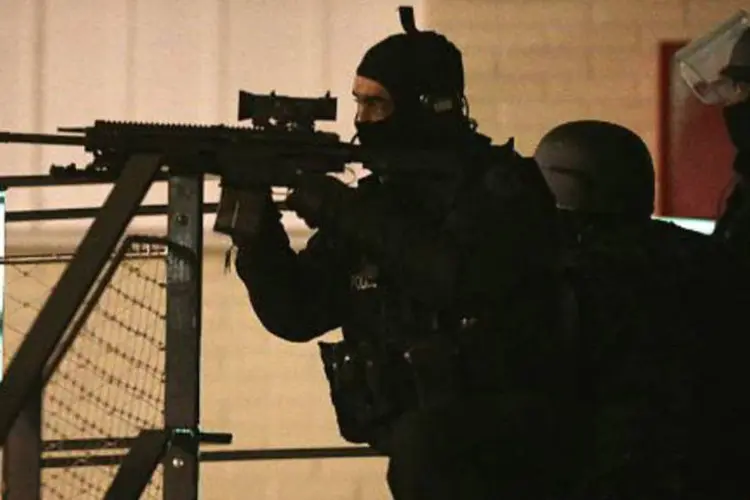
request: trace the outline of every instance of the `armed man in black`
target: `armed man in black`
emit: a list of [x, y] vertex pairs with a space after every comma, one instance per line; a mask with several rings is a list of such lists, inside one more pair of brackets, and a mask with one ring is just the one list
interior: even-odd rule
[[726, 208], [717, 222], [715, 235], [729, 245], [744, 253], [746, 257], [750, 251], [750, 30], [746, 29], [736, 42], [732, 50], [729, 62], [720, 73], [728, 82], [731, 89], [728, 93], [722, 110], [725, 125], [730, 139], [736, 150], [733, 168], [736, 175], [734, 188], [727, 201]]
[[494, 148], [466, 115], [462, 53], [441, 34], [418, 31], [402, 19], [406, 32], [390, 36], [368, 50], [357, 69], [352, 92], [357, 102], [356, 128], [362, 146], [460, 152], [465, 159], [449, 179], [419, 175], [368, 175], [354, 189], [329, 176], [304, 176], [285, 201], [316, 232], [301, 252], [294, 253], [267, 188], [255, 194], [263, 211], [255, 230], [232, 235], [238, 249], [236, 268], [249, 293], [252, 306], [265, 327], [276, 336], [294, 342], [307, 342], [342, 326], [344, 341], [319, 345], [342, 437], [354, 443], [368, 443], [389, 457], [388, 483], [395, 499], [444, 499], [548, 498], [564, 488], [577, 421], [568, 406], [574, 370], [569, 357], [569, 340], [558, 326], [559, 264], [554, 200], [534, 162], [516, 155], [511, 144]]
[[723, 212], [719, 215], [713, 236], [729, 247], [747, 256], [750, 252], [750, 20], [746, 11], [739, 11], [707, 34], [698, 38], [678, 51], [675, 58], [683, 78], [699, 99], [706, 104], [720, 106], [727, 133], [736, 150], [733, 168], [735, 175], [733, 187]]
[[654, 207], [654, 169], [647, 147], [635, 133], [615, 123], [582, 119], [557, 126], [542, 138], [534, 155], [556, 198], [565, 227], [566, 273], [575, 297], [568, 313], [579, 327], [581, 388], [593, 413], [586, 467], [576, 490], [576, 498], [641, 499], [728, 499], [745, 497], [748, 491], [743, 470], [748, 459], [750, 405], [744, 396], [738, 396], [747, 379], [744, 358], [749, 347], [747, 337], [737, 327], [750, 297], [747, 270], [735, 253], [710, 237], [650, 218]]

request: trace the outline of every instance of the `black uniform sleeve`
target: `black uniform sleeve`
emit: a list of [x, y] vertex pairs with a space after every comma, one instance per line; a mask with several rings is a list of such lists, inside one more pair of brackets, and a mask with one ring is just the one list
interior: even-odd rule
[[501, 296], [504, 287], [510, 287], [535, 267], [550, 267], [557, 251], [554, 199], [534, 161], [514, 157], [513, 161], [501, 163], [488, 170], [486, 174], [461, 192], [452, 209], [446, 227], [436, 227], [415, 216], [411, 217], [382, 205], [364, 202], [355, 196], [340, 211], [338, 229], [367, 253], [414, 299], [436, 308], [459, 303], [479, 303]]
[[298, 253], [291, 248], [288, 236], [280, 221], [280, 213], [274, 209], [269, 209], [269, 215], [265, 218], [260, 232], [252, 241], [239, 245], [236, 261], [237, 272], [247, 288], [252, 306], [263, 326], [274, 335], [293, 342], [303, 342], [313, 339], [341, 326], [348, 287], [348, 280], [346, 270], [336, 255], [336, 248], [319, 232], [312, 236], [305, 249]]

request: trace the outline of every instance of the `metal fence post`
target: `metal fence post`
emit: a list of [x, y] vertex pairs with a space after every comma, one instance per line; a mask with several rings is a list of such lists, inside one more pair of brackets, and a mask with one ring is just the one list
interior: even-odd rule
[[167, 428], [195, 434], [195, 439], [182, 440], [191, 446], [171, 446], [164, 463], [164, 500], [193, 500], [198, 498], [199, 467], [198, 450], [200, 379], [203, 219], [203, 175], [186, 176], [174, 175], [169, 178], [168, 197], [168, 239], [189, 249], [196, 255], [193, 262], [172, 254], [168, 255], [167, 268], [166, 381], [165, 392], [165, 424]]
[[[41, 395], [31, 400], [24, 409], [10, 432], [5, 446], [2, 451], [2, 488], [1, 499], [6, 500], [39, 499], [41, 494], [41, 458], [42, 450], [41, 427]], [[0, 381], [4, 371], [4, 343], [5, 285], [5, 265], [0, 263]], [[0, 260], [5, 258], [6, 189], [0, 186]]]

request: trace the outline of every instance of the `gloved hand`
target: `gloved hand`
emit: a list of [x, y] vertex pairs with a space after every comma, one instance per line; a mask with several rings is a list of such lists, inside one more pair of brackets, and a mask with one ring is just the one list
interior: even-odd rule
[[289, 209], [294, 211], [311, 229], [318, 228], [332, 222], [345, 204], [354, 196], [355, 191], [337, 179], [330, 176], [309, 174], [300, 177], [291, 194], [287, 197], [286, 202]]
[[222, 185], [219, 203], [213, 230], [230, 236], [235, 244], [239, 245], [250, 241], [260, 232], [263, 222], [274, 218], [280, 221], [281, 215], [273, 200], [270, 186], [261, 186], [251, 189], [238, 189], [228, 185]]

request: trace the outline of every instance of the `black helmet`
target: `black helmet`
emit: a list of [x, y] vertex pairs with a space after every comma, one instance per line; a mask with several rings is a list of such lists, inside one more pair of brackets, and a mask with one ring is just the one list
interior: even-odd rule
[[736, 41], [732, 49], [728, 64], [720, 71], [721, 75], [727, 77], [736, 82], [750, 82], [750, 30], [745, 30]]
[[559, 208], [581, 212], [614, 214], [649, 217], [654, 209], [655, 178], [652, 158], [645, 144], [638, 135], [624, 127], [610, 122], [591, 120], [584, 120], [564, 123], [552, 129], [540, 141], [534, 155], [548, 184], [555, 195]]

